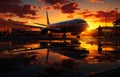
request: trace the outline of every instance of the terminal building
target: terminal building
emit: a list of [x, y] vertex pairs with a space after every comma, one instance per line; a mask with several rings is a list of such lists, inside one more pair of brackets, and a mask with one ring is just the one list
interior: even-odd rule
[[113, 22], [113, 24], [116, 28], [117, 26], [120, 27], [120, 18], [117, 19], [117, 20]]
[[96, 35], [102, 35], [100, 36], [108, 37], [108, 38], [113, 36], [116, 37], [120, 36], [120, 18], [118, 19], [117, 20], [113, 22], [113, 27], [100, 27], [100, 25], [97, 29], [98, 33], [97, 31], [98, 34]]

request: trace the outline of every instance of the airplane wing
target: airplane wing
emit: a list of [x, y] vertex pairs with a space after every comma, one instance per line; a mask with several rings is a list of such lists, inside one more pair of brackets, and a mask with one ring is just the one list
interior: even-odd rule
[[46, 28], [47, 26], [48, 25], [37, 23], [33, 23], [39, 25], [40, 28], [43, 29], [41, 28]]

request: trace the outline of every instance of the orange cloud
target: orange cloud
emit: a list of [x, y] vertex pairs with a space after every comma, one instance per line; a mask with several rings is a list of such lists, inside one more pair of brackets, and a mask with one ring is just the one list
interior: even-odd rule
[[91, 2], [98, 2], [100, 0], [88, 0]]
[[67, 18], [71, 18], [70, 19], [75, 17], [72, 15], [68, 15]]
[[74, 10], [79, 10], [81, 8], [78, 8], [78, 3], [74, 2], [72, 3], [71, 3], [64, 5], [61, 7], [62, 13], [70, 13], [68, 14], [73, 13], [76, 11]]
[[53, 9], [61, 10], [59, 9], [61, 9], [61, 5], [59, 4], [55, 4], [54, 6], [53, 4]]
[[38, 2], [42, 2], [42, 0], [38, 0]]
[[7, 14], [0, 14], [0, 18], [4, 18], [2, 19], [14, 17], [14, 15], [9, 13]]
[[104, 0], [89, 0], [89, 2], [98, 2], [102, 4], [104, 3]]

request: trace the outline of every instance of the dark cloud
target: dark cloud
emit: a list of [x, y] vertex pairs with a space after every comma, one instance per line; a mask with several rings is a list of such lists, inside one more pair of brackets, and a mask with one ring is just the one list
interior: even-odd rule
[[12, 14], [6, 14], [4, 15], [0, 15], [0, 18], [10, 18], [15, 16]]
[[20, 7], [22, 8], [18, 9], [21, 11], [15, 13], [17, 13], [17, 15], [22, 16], [25, 14], [37, 15], [38, 11], [33, 10], [34, 7], [31, 5], [24, 5]]
[[[116, 16], [116, 11], [112, 10], [109, 12], [97, 11], [97, 15], [96, 13], [95, 17], [100, 18], [101, 23], [102, 22], [106, 22], [104, 21], [109, 22], [113, 22], [115, 20]], [[120, 13], [119, 12], [117, 16], [120, 17]]]
[[[108, 12], [103, 11], [89, 12], [90, 11], [80, 13], [80, 15], [81, 15], [85, 18], [90, 18], [95, 17], [97, 19], [94, 21], [99, 22], [106, 22], [104, 21], [109, 22], [113, 22], [115, 20], [116, 12], [117, 11], [112, 10]], [[120, 13], [118, 13], [117, 15], [118, 19], [120, 17]]]
[[[48, 8], [49, 7], [52, 6], [53, 9], [57, 10], [61, 10], [62, 13], [74, 13], [76, 11], [74, 10], [79, 10], [78, 5], [78, 3], [73, 0], [38, 0], [39, 2], [44, 1], [44, 2]], [[47, 8], [46, 7], [46, 9], [47, 9]]]
[[61, 10], [61, 6], [59, 5], [55, 5], [54, 4], [53, 9]]
[[74, 13], [76, 11], [74, 10], [78, 10], [81, 9], [76, 7], [78, 7], [78, 3], [74, 2], [72, 3], [71, 3], [64, 5], [61, 7], [62, 13]]
[[21, 17], [25, 17], [26, 14], [35, 15], [37, 14], [37, 11], [33, 9], [35, 8], [35, 7], [31, 5], [24, 5], [21, 0], [0, 0], [0, 13], [11, 13], [16, 15], [17, 16]]
[[58, 4], [56, 3], [64, 4], [69, 2], [71, 0], [42, 0], [46, 3], [49, 3], [51, 5]]
[[0, 28], [1, 28], [5, 26], [11, 26], [16, 25], [17, 27], [18, 23], [21, 27], [22, 26], [26, 23], [28, 22], [24, 22], [14, 21], [10, 19], [7, 20], [0, 18], [0, 25], [1, 23]]

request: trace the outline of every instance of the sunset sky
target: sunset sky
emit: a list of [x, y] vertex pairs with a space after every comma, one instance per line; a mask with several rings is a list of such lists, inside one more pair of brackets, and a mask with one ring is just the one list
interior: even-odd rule
[[45, 11], [48, 10], [49, 14], [50, 22], [52, 23], [56, 22], [63, 21], [75, 18], [81, 18], [86, 20], [90, 26], [90, 28], [95, 28], [99, 26], [99, 25], [104, 26], [104, 25], [111, 26], [112, 26], [112, 22], [115, 20], [116, 16], [116, 12], [115, 8], [119, 8], [117, 10], [117, 18], [119, 18], [120, 16], [120, 0], [0, 0], [0, 19], [4, 20], [8, 20], [9, 19], [16, 22], [22, 22], [24, 24], [33, 25], [37, 25], [33, 23], [37, 23], [46, 24], [46, 16]]

